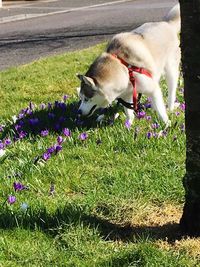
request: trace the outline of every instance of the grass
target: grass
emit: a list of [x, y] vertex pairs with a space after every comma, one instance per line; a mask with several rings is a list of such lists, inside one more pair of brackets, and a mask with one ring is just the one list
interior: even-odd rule
[[[105, 48], [103, 44], [88, 49], [45, 59], [0, 73], [0, 107], [1, 113], [0, 124], [5, 126], [0, 135], [0, 139], [10, 138], [13, 142], [5, 150], [5, 155], [0, 158], [0, 177], [1, 181], [0, 196], [0, 266], [109, 266], [117, 267], [126, 266], [200, 266], [198, 247], [200, 240], [182, 238], [178, 226], [184, 199], [182, 180], [184, 175], [185, 147], [185, 136], [182, 130], [185, 114], [178, 108], [179, 114], [171, 114], [172, 126], [165, 137], [147, 139], [147, 132], [158, 132], [162, 129], [151, 130], [151, 124], [159, 121], [151, 109], [146, 110], [148, 116], [153, 118], [149, 121], [145, 119], [136, 119], [133, 126], [129, 131], [124, 125], [124, 117], [121, 108], [115, 106], [108, 112], [106, 122], [101, 125], [96, 124], [94, 118], [83, 125], [76, 124], [74, 111], [77, 107], [76, 87], [80, 86], [75, 73], [84, 73], [92, 61]], [[32, 115], [25, 115], [23, 129], [27, 133], [26, 137], [14, 142], [16, 134], [12, 117], [28, 106], [30, 101], [36, 105]], [[71, 137], [65, 137], [61, 151], [45, 162], [42, 158], [43, 153], [56, 142], [58, 135], [63, 135], [62, 130], [65, 126], [72, 131]], [[62, 100], [64, 94], [70, 95], [66, 108], [52, 107], [50, 112], [55, 114], [55, 119], [49, 118], [47, 108], [41, 109], [40, 104]], [[15, 193], [13, 182], [20, 182], [29, 188]], [[119, 111], [121, 117], [112, 123], [110, 119], [115, 109]], [[38, 118], [41, 123], [33, 127], [28, 123], [31, 117]], [[11, 205], [6, 201], [9, 195], [16, 195], [16, 202]], [[79, 140], [79, 135], [86, 131], [89, 137], [84, 141]], [[49, 135], [42, 138], [39, 131], [49, 129]], [[59, 129], [55, 127], [60, 117], [65, 118]], [[182, 90], [178, 90], [178, 101], [183, 102]], [[166, 96], [166, 84], [162, 82], [163, 91]], [[23, 208], [22, 203], [28, 204], [28, 208]], [[55, 191], [51, 191], [53, 185]]]

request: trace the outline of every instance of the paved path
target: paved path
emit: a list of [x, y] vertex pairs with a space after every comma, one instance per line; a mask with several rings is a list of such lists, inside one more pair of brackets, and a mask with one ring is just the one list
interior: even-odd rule
[[[113, 1], [103, 0], [58, 0], [56, 1], [42, 1], [23, 3], [18, 3], [14, 5], [7, 6], [0, 10], [0, 18], [2, 23], [0, 23], [0, 52], [1, 60], [0, 69], [2, 70], [12, 66], [16, 66], [22, 64], [27, 63], [42, 57], [83, 48], [110, 39], [113, 34], [123, 31], [128, 31], [132, 29], [146, 21], [153, 21], [160, 20], [166, 13], [176, 2], [176, 0], [150, 0], [134, 0]], [[25, 19], [24, 15], [28, 16], [33, 14], [37, 17]], [[22, 20], [18, 20], [20, 15]], [[11, 21], [15, 18], [15, 21]]]

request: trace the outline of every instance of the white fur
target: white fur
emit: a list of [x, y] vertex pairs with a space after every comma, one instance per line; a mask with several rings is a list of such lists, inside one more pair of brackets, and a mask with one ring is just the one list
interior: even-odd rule
[[[118, 98], [122, 98], [126, 102], [132, 103], [132, 99], [133, 89], [129, 79], [128, 69], [116, 58], [111, 54], [114, 54], [123, 59], [129, 64], [147, 69], [152, 74], [152, 78], [140, 73], [134, 72], [135, 79], [138, 93], [141, 93], [151, 98], [153, 107], [161, 119], [166, 125], [170, 125], [159, 82], [162, 74], [166, 79], [168, 90], [168, 108], [170, 112], [174, 109], [176, 94], [176, 90], [179, 74], [180, 52], [178, 34], [180, 27], [180, 19], [179, 4], [169, 11], [164, 21], [158, 22], [146, 23], [131, 32], [116, 34], [109, 44], [107, 49], [107, 53], [103, 53], [90, 67], [85, 76], [78, 75], [82, 82], [80, 93], [82, 102], [79, 108], [84, 116], [86, 116], [99, 107], [105, 107], [109, 105]], [[132, 110], [124, 108], [127, 119], [132, 122], [134, 118], [134, 114]], [[94, 96], [87, 98], [85, 92], [88, 87], [94, 92]], [[93, 110], [95, 104], [96, 108]]]

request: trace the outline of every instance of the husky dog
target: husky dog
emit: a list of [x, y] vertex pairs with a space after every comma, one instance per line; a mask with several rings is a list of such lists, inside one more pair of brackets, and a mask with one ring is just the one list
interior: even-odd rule
[[[163, 21], [146, 23], [130, 32], [121, 33], [114, 36], [108, 45], [107, 50], [98, 57], [89, 68], [85, 75], [77, 75], [81, 82], [80, 94], [81, 102], [79, 109], [79, 113], [84, 116], [91, 116], [96, 109], [100, 108], [104, 108], [111, 104], [114, 100], [121, 99], [127, 103], [133, 103], [133, 85], [130, 79], [130, 73], [128, 69], [128, 65], [135, 66], [142, 69], [151, 74], [150, 76], [146, 75], [142, 72], [133, 70], [133, 74], [138, 93], [144, 94], [152, 99], [152, 104], [160, 118], [166, 125], [170, 124], [163, 99], [161, 90], [159, 83], [162, 74], [165, 76], [168, 88], [168, 108], [170, 112], [174, 109], [176, 94], [176, 90], [179, 74], [180, 52], [178, 34], [180, 30], [180, 8], [178, 3], [169, 12]], [[131, 124], [134, 118], [134, 113], [131, 109], [124, 107], [127, 119]]]

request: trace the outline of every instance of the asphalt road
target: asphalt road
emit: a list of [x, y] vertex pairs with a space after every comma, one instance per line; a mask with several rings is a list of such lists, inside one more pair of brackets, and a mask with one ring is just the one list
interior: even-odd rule
[[[12, 21], [0, 24], [0, 70], [30, 62], [39, 58], [51, 55], [84, 48], [109, 39], [116, 33], [123, 31], [128, 31], [147, 21], [159, 21], [177, 1], [175, 0], [143, 0], [121, 1], [117, 3], [110, 4], [111, 1], [99, 0], [60, 0], [48, 2], [39, 2], [27, 5], [5, 8], [0, 12], [1, 17], [9, 18], [16, 18], [16, 21]], [[29, 19], [17, 20], [24, 17], [30, 17]]]

